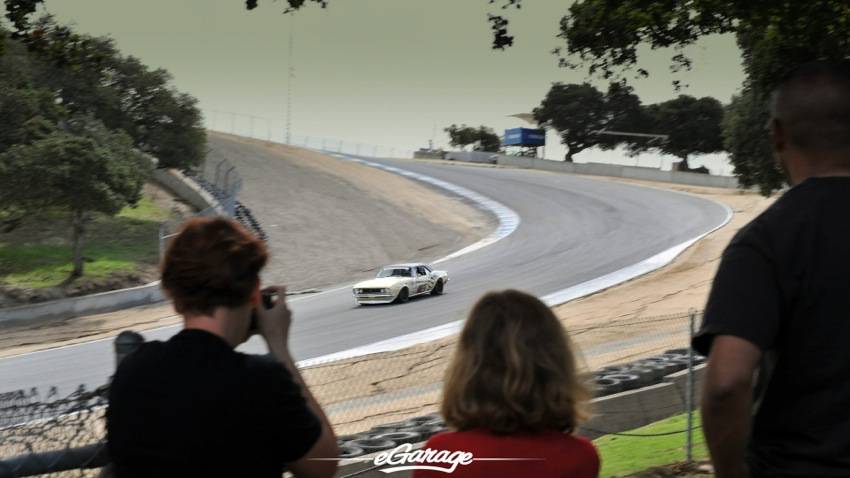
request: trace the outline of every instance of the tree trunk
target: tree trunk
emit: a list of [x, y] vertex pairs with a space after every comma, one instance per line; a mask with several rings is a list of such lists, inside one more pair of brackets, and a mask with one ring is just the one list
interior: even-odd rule
[[565, 162], [569, 162], [572, 163], [573, 161], [573, 154], [571, 150], [567, 150], [569, 151], [565, 154], [565, 159], [564, 157]]
[[83, 274], [84, 263], [82, 251], [83, 245], [83, 237], [85, 230], [85, 216], [83, 211], [72, 211], [72, 248], [73, 254], [72, 258], [73, 266], [73, 270], [71, 274], [71, 278], [77, 278], [82, 276]]
[[687, 156], [686, 157], [682, 157], [680, 162], [678, 163], [677, 164], [675, 170], [685, 172], [690, 171], [690, 169]]

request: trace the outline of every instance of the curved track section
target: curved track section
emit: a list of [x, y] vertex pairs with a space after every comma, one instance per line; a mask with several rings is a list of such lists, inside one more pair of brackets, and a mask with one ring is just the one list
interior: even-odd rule
[[[294, 356], [300, 361], [328, 355], [427, 330], [449, 326], [462, 319], [475, 300], [488, 289], [518, 288], [543, 297], [616, 273], [694, 240], [728, 221], [727, 208], [699, 197], [632, 185], [536, 171], [452, 165], [401, 160], [369, 160], [377, 164], [422, 175], [464, 188], [505, 205], [523, 219], [511, 234], [490, 245], [444, 261], [441, 265], [452, 276], [445, 295], [419, 298], [403, 305], [357, 307], [347, 287], [293, 300], [291, 304], [295, 318], [291, 340]], [[92, 387], [103, 383], [114, 370], [111, 341], [99, 341], [13, 357], [0, 361], [0, 392], [13, 389], [58, 385], [61, 391], [71, 391], [81, 383]], [[147, 339], [164, 339], [179, 330], [176, 326], [146, 332]], [[249, 351], [264, 351], [260, 340], [253, 340], [242, 346]]]
[[498, 226], [491, 234], [477, 242], [465, 247], [442, 258], [433, 261], [432, 264], [438, 264], [448, 260], [456, 258], [488, 246], [508, 236], [516, 230], [520, 223], [520, 218], [513, 210], [498, 202], [462, 187], [432, 177], [391, 166], [355, 157], [335, 153], [331, 155], [341, 159], [354, 161], [367, 166], [379, 168], [418, 181], [431, 185], [468, 200], [477, 206], [493, 214], [498, 219]]

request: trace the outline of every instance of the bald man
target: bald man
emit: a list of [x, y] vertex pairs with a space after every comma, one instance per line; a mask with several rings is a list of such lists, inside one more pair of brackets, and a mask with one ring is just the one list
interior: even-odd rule
[[694, 349], [709, 356], [702, 399], [704, 430], [717, 477], [850, 477], [850, 69], [843, 65], [818, 62], [800, 66], [781, 81], [773, 96], [770, 134], [775, 157], [793, 186], [766, 211], [739, 231], [726, 249], [712, 287], [701, 329], [693, 342]]

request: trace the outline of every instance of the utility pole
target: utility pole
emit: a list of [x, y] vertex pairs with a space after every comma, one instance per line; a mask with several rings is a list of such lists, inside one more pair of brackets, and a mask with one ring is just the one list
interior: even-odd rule
[[294, 38], [294, 32], [295, 24], [293, 19], [294, 15], [294, 12], [290, 14], [290, 25], [288, 51], [288, 70], [287, 93], [286, 129], [286, 144], [291, 144], [292, 98], [292, 85], [295, 75], [295, 70], [293, 58]]

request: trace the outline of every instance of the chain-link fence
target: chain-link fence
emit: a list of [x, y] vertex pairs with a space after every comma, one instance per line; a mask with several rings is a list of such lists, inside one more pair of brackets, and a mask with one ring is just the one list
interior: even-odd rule
[[208, 110], [204, 112], [207, 128], [211, 130], [274, 143], [285, 144], [329, 152], [343, 153], [361, 156], [395, 158], [412, 158], [414, 151], [410, 149], [318, 136], [294, 135], [287, 133], [285, 120], [225, 111]]
[[[411, 418], [431, 416], [438, 409], [445, 370], [456, 343], [455, 337], [398, 351], [316, 365], [302, 370], [306, 382], [326, 411], [339, 435], [371, 435], [386, 431], [389, 423], [400, 429], [412, 427]], [[569, 327], [572, 339], [583, 363], [592, 389], [598, 398], [662, 383], [670, 376], [683, 371], [694, 370], [704, 361], [703, 357], [690, 355], [691, 323], [701, 321], [699, 313], [685, 313], [665, 316], [612, 318], [604, 320], [590, 319], [586, 325], [578, 324]], [[693, 409], [693, 382], [684, 388], [691, 397], [676, 395], [675, 400], [659, 401], [657, 410], [647, 410], [646, 416], [652, 418], [684, 412], [686, 408]], [[599, 422], [599, 432], [624, 430], [603, 430], [608, 422]], [[648, 421], [636, 420], [638, 426]], [[670, 392], [680, 394], [678, 389]]]
[[106, 388], [102, 387], [92, 391], [80, 389], [68, 396], [59, 397], [54, 388], [43, 395], [36, 390], [12, 392], [0, 395], [0, 478], [40, 475], [53, 472], [57, 476], [96, 476], [100, 473], [93, 470], [104, 466], [108, 461], [104, 440], [105, 427], [104, 414], [106, 407]]
[[169, 242], [176, 234], [183, 222], [191, 217], [206, 216], [216, 216], [222, 212], [238, 221], [262, 240], [266, 240], [267, 236], [261, 225], [249, 208], [238, 200], [238, 195], [242, 188], [243, 182], [241, 177], [235, 166], [227, 158], [214, 160], [206, 159], [200, 168], [188, 175], [195, 183], [214, 198], [221, 206], [221, 212], [212, 206], [192, 214], [186, 214], [178, 210], [172, 211], [171, 217], [160, 225], [159, 236], [159, 244], [160, 258], [164, 254]]
[[[674, 415], [686, 413], [688, 418], [682, 429], [660, 435], [682, 434], [682, 448], [689, 458], [695, 427], [690, 411], [696, 407], [695, 392], [704, 359], [690, 351], [689, 342], [701, 314], [691, 313], [663, 316], [567, 320], [573, 343], [581, 355], [588, 382], [597, 397], [592, 405], [595, 417], [582, 432], [591, 436], [618, 433]], [[400, 350], [315, 365], [302, 369], [305, 380], [334, 425], [344, 457], [349, 458], [395, 447], [401, 443], [420, 442], [445, 428], [437, 412], [445, 370], [456, 343], [456, 336]], [[30, 476], [51, 471], [74, 469], [77, 477], [91, 472], [84, 469], [99, 466], [107, 462], [103, 447], [105, 387], [91, 393], [81, 390], [69, 397], [41, 396], [34, 392], [18, 392], [0, 397], [0, 477]], [[657, 434], [642, 434], [625, 435], [657, 440]]]

